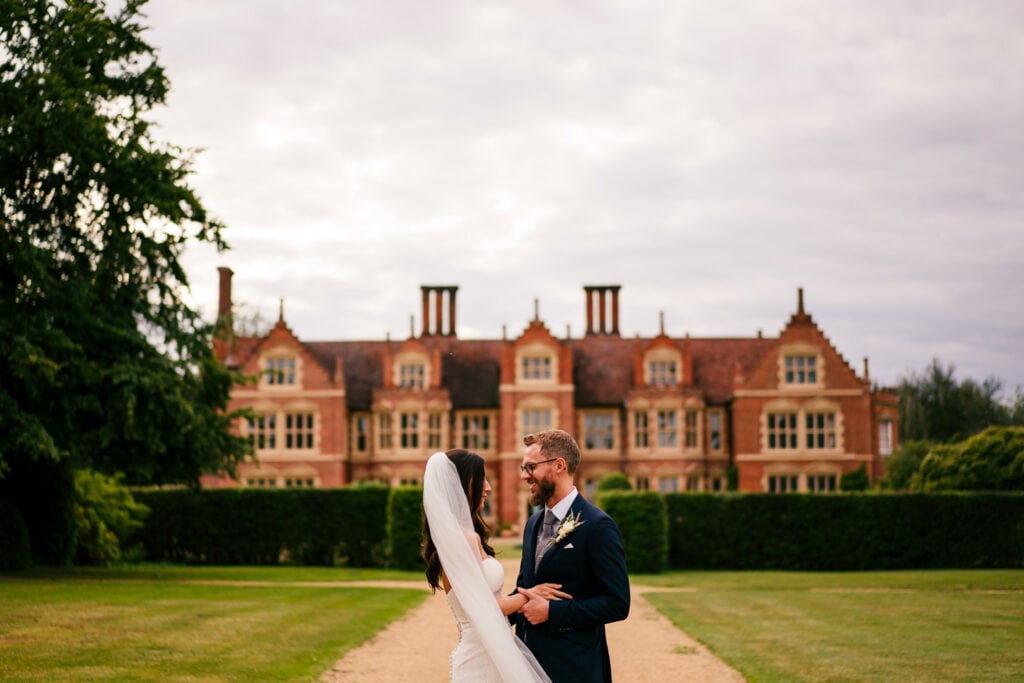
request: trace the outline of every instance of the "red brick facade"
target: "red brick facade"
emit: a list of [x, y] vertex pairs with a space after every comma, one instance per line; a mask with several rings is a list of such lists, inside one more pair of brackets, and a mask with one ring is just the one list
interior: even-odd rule
[[842, 474], [865, 464], [872, 481], [883, 473], [883, 457], [896, 446], [896, 394], [871, 388], [866, 365], [860, 378], [805, 312], [800, 291], [797, 309], [777, 338], [672, 338], [662, 333], [652, 338], [622, 338], [618, 330], [618, 285], [585, 287], [586, 333], [579, 339], [555, 337], [537, 315], [515, 339], [460, 340], [455, 333], [455, 286], [423, 286], [423, 334], [401, 341], [302, 342], [281, 319], [265, 337], [235, 337], [231, 331], [231, 270], [221, 269], [221, 334], [215, 348], [222, 361], [260, 379], [256, 383], [236, 386], [231, 407], [250, 406], [259, 418], [238, 426], [255, 444], [259, 462], [240, 467], [237, 481], [207, 476], [205, 486], [342, 486], [352, 482], [419, 483], [427, 456], [438, 450], [464, 446], [484, 455], [493, 489], [491, 519], [499, 528], [518, 531], [527, 514], [526, 493], [518, 473], [522, 434], [554, 426], [575, 434], [584, 454], [576, 484], [587, 495], [605, 473], [624, 471], [638, 488], [666, 491], [725, 489], [728, 467], [736, 465], [740, 491], [835, 491]]

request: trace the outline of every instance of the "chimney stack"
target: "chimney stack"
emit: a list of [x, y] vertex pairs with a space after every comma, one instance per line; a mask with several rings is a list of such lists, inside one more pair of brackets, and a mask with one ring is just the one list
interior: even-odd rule
[[[610, 334], [619, 335], [619, 311], [618, 296], [621, 285], [593, 285], [584, 287], [586, 299], [586, 335], [603, 334]], [[594, 319], [595, 293], [599, 294], [597, 299], [599, 328], [594, 328]]]
[[[456, 310], [456, 295], [458, 286], [443, 286], [421, 285], [422, 303], [423, 327], [422, 336], [455, 336]], [[447, 301], [448, 323], [446, 332], [444, 322], [444, 303], [445, 295], [447, 295]], [[434, 329], [431, 328], [431, 293], [434, 293]]]

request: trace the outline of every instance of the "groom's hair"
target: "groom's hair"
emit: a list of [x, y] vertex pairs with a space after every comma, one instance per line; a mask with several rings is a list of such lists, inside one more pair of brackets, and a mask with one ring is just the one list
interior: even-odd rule
[[527, 448], [535, 443], [540, 444], [540, 453], [549, 457], [556, 457], [561, 458], [565, 461], [569, 474], [575, 473], [580, 461], [580, 453], [578, 445], [574, 438], [568, 433], [559, 429], [552, 429], [526, 435], [523, 440]]

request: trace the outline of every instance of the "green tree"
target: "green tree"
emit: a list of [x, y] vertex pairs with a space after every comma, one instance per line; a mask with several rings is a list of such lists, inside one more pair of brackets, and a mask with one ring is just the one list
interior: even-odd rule
[[912, 373], [909, 378], [903, 378], [898, 386], [900, 440], [928, 440], [944, 442], [955, 441], [976, 433], [989, 426], [1011, 424], [1011, 409], [997, 399], [1003, 385], [997, 379], [990, 377], [980, 384], [970, 379], [959, 382], [955, 379], [953, 366], [944, 369], [936, 358], [922, 374]]
[[863, 464], [856, 469], [845, 473], [841, 476], [839, 484], [842, 491], [863, 491], [868, 489], [870, 485], [869, 477], [867, 473], [866, 466]]
[[1024, 427], [991, 427], [958, 443], [937, 445], [926, 456], [912, 482], [912, 488], [927, 491], [1024, 491]]
[[126, 483], [196, 482], [203, 472], [231, 471], [249, 452], [246, 443], [228, 430], [235, 415], [225, 412], [234, 377], [212, 357], [212, 329], [182, 299], [189, 286], [179, 259], [187, 243], [208, 242], [223, 250], [222, 225], [210, 217], [186, 181], [191, 172], [191, 152], [155, 139], [148, 114], [165, 100], [169, 85], [152, 47], [142, 40], [141, 0], [114, 3], [114, 10], [97, 0], [0, 0], [0, 306], [0, 478], [0, 487], [16, 488], [19, 467], [92, 468], [105, 473], [124, 472]]
[[149, 508], [135, 501], [129, 490], [122, 484], [120, 475], [109, 477], [90, 470], [76, 470], [75, 478], [76, 564], [105, 565], [123, 558], [124, 544], [130, 534], [141, 527]]
[[883, 482], [885, 488], [896, 490], [909, 490], [913, 476], [918, 472], [921, 463], [935, 443], [927, 441], [918, 440], [902, 442], [886, 463], [886, 476]]

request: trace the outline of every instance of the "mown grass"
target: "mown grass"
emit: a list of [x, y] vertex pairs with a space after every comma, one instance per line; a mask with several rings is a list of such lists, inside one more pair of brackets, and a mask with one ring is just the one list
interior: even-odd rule
[[674, 623], [752, 681], [1024, 681], [1024, 570], [933, 571], [830, 573], [768, 572], [684, 572], [632, 577], [633, 583], [678, 588], [675, 592], [648, 593], [645, 597]]
[[414, 580], [426, 585], [420, 573], [301, 568], [197, 567], [142, 566], [110, 569], [54, 571], [23, 573], [0, 580], [0, 680], [208, 681], [270, 680], [279, 681], [312, 681], [350, 649], [355, 648], [429, 595], [423, 588], [352, 587], [336, 584], [345, 580]]

